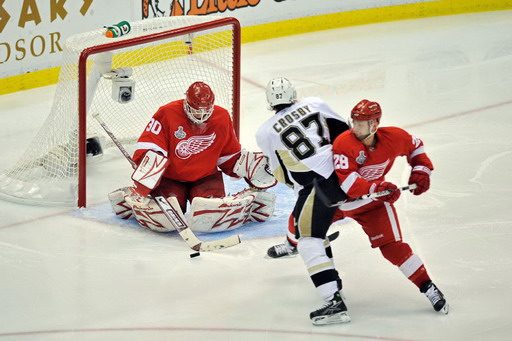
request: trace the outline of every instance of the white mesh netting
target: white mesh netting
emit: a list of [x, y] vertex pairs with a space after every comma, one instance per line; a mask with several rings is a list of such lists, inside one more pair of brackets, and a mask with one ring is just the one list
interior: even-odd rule
[[[87, 137], [102, 136], [107, 136], [90, 114], [97, 112], [121, 142], [128, 145], [135, 142], [156, 110], [170, 101], [182, 98], [189, 85], [196, 81], [204, 81], [210, 85], [216, 96], [216, 104], [224, 107], [233, 114], [233, 82], [234, 54], [232, 25], [215, 28], [178, 36], [140, 45], [112, 50], [111, 68], [131, 67], [133, 71], [131, 78], [135, 83], [133, 100], [127, 103], [119, 103], [113, 99], [112, 80], [100, 77], [93, 60], [111, 56], [110, 52], [94, 55], [87, 61], [88, 93]], [[216, 21], [218, 17], [208, 16], [185, 16], [179, 17], [158, 18], [131, 23], [131, 33], [118, 38], [106, 38], [104, 29], [75, 35], [66, 40], [58, 83], [51, 111], [45, 123], [15, 166], [0, 172], [0, 197], [29, 203], [42, 204], [76, 204], [78, 187], [78, 65], [80, 53], [88, 47], [114, 43], [121, 43], [126, 40], [207, 22]], [[109, 137], [104, 137], [103, 141], [110, 142]]]

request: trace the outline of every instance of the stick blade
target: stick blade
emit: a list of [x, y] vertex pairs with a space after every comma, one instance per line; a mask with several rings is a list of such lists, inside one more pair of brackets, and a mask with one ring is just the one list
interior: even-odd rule
[[200, 245], [200, 250], [198, 251], [215, 251], [230, 247], [237, 245], [241, 243], [241, 240], [239, 235], [233, 235], [233, 236], [223, 239], [215, 241], [203, 242]]

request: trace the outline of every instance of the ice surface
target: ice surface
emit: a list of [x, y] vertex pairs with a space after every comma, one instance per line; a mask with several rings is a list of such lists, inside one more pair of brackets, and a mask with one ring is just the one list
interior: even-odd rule
[[[384, 113], [382, 125], [397, 125], [422, 138], [435, 165], [430, 192], [417, 198], [405, 192], [397, 204], [404, 238], [425, 263], [430, 274], [453, 307], [447, 317], [435, 313], [426, 299], [398, 270], [382, 258], [378, 250], [372, 250], [362, 230], [352, 221], [334, 225], [332, 231], [341, 230], [341, 236], [333, 244], [335, 259], [344, 281], [344, 290], [352, 323], [315, 328], [309, 321], [309, 312], [322, 306], [300, 257], [275, 260], [264, 259], [267, 247], [283, 241], [287, 218], [293, 204], [293, 193], [283, 185], [270, 190], [279, 195], [274, 218], [265, 224], [250, 224], [239, 230], [244, 243], [236, 247], [190, 259], [191, 251], [176, 234], [159, 235], [142, 229], [132, 222], [120, 221], [111, 215], [105, 194], [128, 183], [130, 165], [114, 150], [108, 151], [103, 162], [88, 169], [90, 207], [80, 210], [63, 207], [35, 207], [0, 201], [0, 339], [22, 340], [358, 340], [511, 340], [512, 272], [512, 185], [512, 114], [512, 10], [387, 23], [325, 31], [243, 45], [242, 86], [242, 145], [255, 150], [254, 132], [269, 115], [263, 89], [270, 78], [285, 75], [297, 85], [299, 96], [320, 96], [344, 116], [363, 97], [380, 102]], [[14, 163], [43, 122], [50, 108], [55, 86], [0, 96], [0, 166], [6, 167]], [[409, 172], [404, 160], [399, 160], [387, 179], [405, 185]], [[237, 192], [244, 184], [226, 180], [230, 192]], [[202, 236], [205, 240], [222, 236]]]

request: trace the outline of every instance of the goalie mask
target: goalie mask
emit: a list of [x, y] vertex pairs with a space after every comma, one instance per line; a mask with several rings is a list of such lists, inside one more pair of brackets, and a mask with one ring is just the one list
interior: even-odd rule
[[204, 122], [209, 119], [213, 112], [214, 108], [214, 104], [215, 96], [212, 90], [206, 83], [202, 82], [195, 82], [188, 88], [185, 94], [184, 109], [188, 117], [192, 122], [196, 124], [200, 124]]
[[285, 78], [275, 78], [270, 81], [267, 86], [266, 93], [267, 101], [271, 108], [281, 104], [291, 104], [297, 102], [297, 97], [295, 88], [289, 80]]

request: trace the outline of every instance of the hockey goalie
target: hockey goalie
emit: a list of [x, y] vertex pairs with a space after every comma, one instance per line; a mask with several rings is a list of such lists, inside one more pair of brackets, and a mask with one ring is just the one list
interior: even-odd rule
[[[215, 96], [211, 88], [204, 82], [195, 82], [185, 91], [185, 98], [171, 102], [159, 108], [152, 118], [138, 140], [133, 159], [137, 166], [132, 175], [134, 185], [111, 192], [109, 198], [114, 213], [122, 219], [135, 218], [141, 226], [159, 232], [167, 232], [176, 230], [171, 221], [166, 217], [152, 197], [163, 195], [183, 218], [189, 202], [188, 225], [195, 232], [215, 232], [234, 229], [249, 221], [261, 222], [269, 219], [274, 212], [275, 195], [264, 190], [278, 183], [269, 171], [267, 158], [258, 152], [250, 152], [243, 149], [234, 133], [232, 120], [227, 110], [214, 104]], [[234, 195], [226, 196], [222, 173], [235, 178], [244, 178], [250, 187]]]

